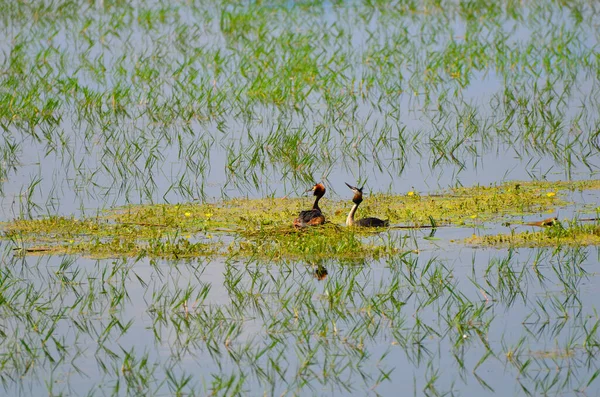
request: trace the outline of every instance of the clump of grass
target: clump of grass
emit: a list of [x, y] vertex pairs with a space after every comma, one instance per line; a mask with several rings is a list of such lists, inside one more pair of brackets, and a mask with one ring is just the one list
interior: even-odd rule
[[[544, 212], [554, 207], [568, 204], [561, 197], [557, 197], [556, 191], [575, 187], [573, 183], [568, 182], [562, 185], [556, 185], [551, 182], [511, 182], [493, 186], [482, 186], [455, 188], [444, 194], [428, 196], [413, 195], [404, 197], [376, 196], [370, 205], [377, 204], [384, 208], [388, 208], [387, 212], [390, 220], [410, 221], [420, 225], [429, 223], [429, 218], [433, 217], [438, 224], [450, 224], [463, 225], [472, 223], [475, 218], [480, 221], [491, 220], [497, 220], [499, 216]], [[582, 188], [599, 188], [591, 182], [587, 185], [576, 185]], [[364, 207], [368, 210], [369, 204]]]
[[170, 229], [154, 224], [114, 223], [105, 218], [95, 218], [79, 219], [71, 217], [50, 216], [45, 218], [33, 220], [17, 219], [10, 223], [5, 225], [4, 232], [4, 238], [17, 238], [32, 241], [53, 241], [58, 242], [76, 239], [97, 238], [123, 238], [127, 239], [142, 238], [157, 238]]
[[232, 199], [216, 204], [192, 204], [194, 203], [171, 205], [166, 204], [160, 205], [152, 205], [130, 206], [108, 212], [106, 218], [112, 220], [117, 223], [139, 225], [158, 226], [188, 231], [192, 231], [200, 229], [214, 231], [224, 228], [237, 229], [257, 225], [280, 224], [289, 223], [289, 218], [294, 216], [302, 207], [304, 200], [296, 199], [281, 199], [266, 198], [253, 200], [247, 199]]
[[77, 244], [64, 246], [65, 253], [71, 254], [78, 253], [89, 253], [95, 257], [131, 256], [138, 257], [145, 256], [175, 259], [208, 256], [217, 252], [219, 247], [219, 243], [212, 243], [192, 242], [185, 238], [181, 237], [170, 239], [153, 239], [148, 241], [130, 240], [116, 238], [106, 242], [98, 240], [88, 242], [84, 241]]
[[295, 230], [276, 228], [263, 228], [257, 231], [241, 233], [245, 238], [229, 247], [229, 251], [238, 255], [272, 259], [295, 259], [316, 260], [334, 257], [340, 259], [361, 259], [392, 255], [400, 251], [399, 247], [364, 240], [358, 230], [339, 227], [335, 225], [328, 224], [320, 228], [312, 228], [304, 230]]
[[210, 256], [217, 253], [221, 244], [217, 242], [207, 243], [193, 242], [185, 238], [162, 239], [158, 238], [147, 240], [115, 237], [111, 239], [98, 239], [100, 238], [63, 241], [44, 244], [38, 241], [33, 246], [27, 247], [23, 245], [14, 249], [19, 254], [45, 255], [49, 254], [64, 255], [83, 255], [97, 259], [123, 257], [146, 257], [176, 259]]
[[535, 247], [558, 246], [564, 245], [575, 246], [600, 245], [600, 226], [596, 225], [582, 224], [573, 224], [565, 228], [560, 225], [547, 228], [541, 231], [535, 232], [526, 231], [519, 233], [502, 234], [479, 236], [474, 235], [464, 241], [465, 243], [478, 246], [519, 247]]

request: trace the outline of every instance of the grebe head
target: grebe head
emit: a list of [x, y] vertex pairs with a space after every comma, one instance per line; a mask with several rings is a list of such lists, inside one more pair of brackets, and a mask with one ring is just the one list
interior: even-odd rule
[[325, 186], [321, 183], [317, 183], [310, 189], [306, 191], [308, 192], [312, 191], [314, 196], [322, 197], [325, 194], [326, 190]]
[[353, 186], [352, 186], [347, 183], [345, 184], [354, 192], [354, 196], [352, 200], [355, 204], [360, 204], [362, 201], [363, 200], [362, 195], [362, 191], [364, 187], [364, 186], [360, 188]]

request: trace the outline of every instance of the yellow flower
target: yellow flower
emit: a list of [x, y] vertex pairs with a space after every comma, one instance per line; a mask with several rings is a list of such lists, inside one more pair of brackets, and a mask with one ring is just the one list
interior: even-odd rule
[[187, 217], [190, 217], [191, 215], [191, 213], [189, 212], [185, 212], [185, 214], [183, 214]]
[[554, 192], [549, 192], [545, 195], [547, 195], [547, 197], [553, 197], [557, 194]]
[[413, 196], [415, 194], [414, 191], [410, 191], [406, 194], [409, 196]]
[[475, 215], [471, 215], [470, 218], [473, 219], [477, 218], [477, 214], [473, 214]]
[[210, 219], [212, 217], [213, 213], [206, 213], [204, 214], [207, 219]]

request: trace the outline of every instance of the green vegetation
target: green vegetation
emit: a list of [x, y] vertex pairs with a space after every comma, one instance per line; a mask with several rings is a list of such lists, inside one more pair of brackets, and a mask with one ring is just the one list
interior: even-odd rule
[[[600, 375], [600, 321], [597, 308], [600, 126], [599, 6], [590, 1], [306, 0], [290, 1], [140, 0], [0, 1], [0, 275], [0, 395], [212, 395], [396, 395], [399, 389], [415, 395], [593, 395]], [[298, 211], [310, 208], [311, 198], [297, 196], [319, 180], [329, 189], [321, 204], [329, 223], [299, 231], [291, 226]], [[356, 217], [375, 216], [392, 222], [390, 229], [370, 230], [344, 227], [351, 196], [343, 181], [365, 188], [365, 199]], [[559, 219], [544, 228], [529, 225], [549, 217]]]
[[[283, 4], [234, 4], [208, 0], [192, 3], [181, 1], [151, 5], [108, 1], [11, 3], [0, 4], [5, 42], [0, 95], [0, 121], [4, 133], [0, 145], [0, 193], [19, 167], [27, 171], [13, 189], [19, 192], [16, 215], [30, 216], [51, 214], [66, 207], [58, 191], [73, 193], [76, 205], [86, 209], [142, 202], [182, 202], [210, 196], [272, 196], [275, 181], [288, 191], [319, 180], [351, 174], [359, 178], [401, 178], [416, 163], [435, 176], [443, 177], [442, 186], [463, 183], [465, 172], [482, 167], [500, 167], [508, 172], [518, 166], [534, 179], [543, 179], [556, 172], [571, 180], [581, 169], [594, 173], [598, 137], [595, 86], [587, 83], [597, 78], [597, 51], [587, 38], [594, 37], [596, 12], [584, 1], [562, 7], [542, 0], [529, 5], [509, 1], [491, 7], [478, 2], [309, 3], [288, 7]], [[482, 102], [473, 98], [489, 82], [498, 85]], [[39, 162], [57, 164], [50, 183]], [[460, 21], [458, 29], [450, 20]]]
[[582, 225], [575, 223], [566, 227], [561, 224], [546, 228], [542, 231], [533, 232], [527, 231], [518, 233], [514, 232], [507, 234], [476, 236], [474, 235], [466, 240], [466, 243], [479, 246], [499, 246], [522, 247], [560, 247], [564, 245], [575, 246], [600, 245], [600, 228], [597, 224], [589, 225]]
[[[370, 234], [370, 230], [347, 229], [343, 224], [349, 206], [347, 201], [328, 201], [322, 205], [333, 213], [327, 219], [331, 225], [313, 230], [295, 230], [290, 223], [300, 209], [309, 206], [307, 200], [291, 199], [235, 199], [216, 204], [193, 204], [130, 206], [90, 219], [52, 217], [35, 220], [19, 219], [4, 225], [4, 236], [22, 246], [21, 253], [85, 254], [95, 257], [150, 256], [177, 258], [217, 255], [256, 257], [273, 259], [290, 258], [354, 258], [396, 254], [402, 250], [386, 241], [376, 244], [364, 241], [360, 234]], [[370, 213], [382, 208], [393, 224], [410, 224], [417, 228], [434, 222], [435, 226], [452, 225], [470, 225], [483, 222], [502, 222], [504, 216], [529, 214], [545, 212], [567, 204], [561, 197], [561, 191], [600, 188], [600, 181], [566, 182], [515, 182], [486, 187], [458, 188], [441, 195], [422, 196], [413, 192], [404, 196], [378, 195], [371, 196], [361, 212]], [[226, 247], [218, 237], [238, 237]], [[469, 243], [480, 244], [475, 238]]]

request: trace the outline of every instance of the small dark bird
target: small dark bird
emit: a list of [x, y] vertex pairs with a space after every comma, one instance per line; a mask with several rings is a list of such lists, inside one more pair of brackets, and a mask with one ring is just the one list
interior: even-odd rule
[[298, 218], [295, 219], [293, 223], [294, 227], [298, 228], [302, 228], [308, 226], [312, 226], [321, 225], [325, 223], [325, 218], [320, 209], [318, 205], [319, 200], [324, 196], [326, 190], [323, 184], [317, 183], [310, 189], [305, 192], [309, 192], [312, 191], [316, 198], [313, 205], [313, 208], [310, 210], [300, 211]]
[[545, 219], [541, 221], [535, 222], [526, 223], [526, 225], [542, 227], [549, 227], [554, 226], [559, 223], [558, 222], [558, 217], [555, 217], [551, 218]]
[[363, 200], [362, 195], [362, 188], [358, 188], [350, 185], [347, 183], [345, 184], [354, 192], [354, 196], [352, 200], [354, 204], [348, 215], [346, 222], [346, 226], [372, 227], [385, 227], [389, 226], [389, 220], [382, 220], [377, 218], [371, 217], [364, 218], [357, 221], [354, 220], [354, 216], [360, 204]]

